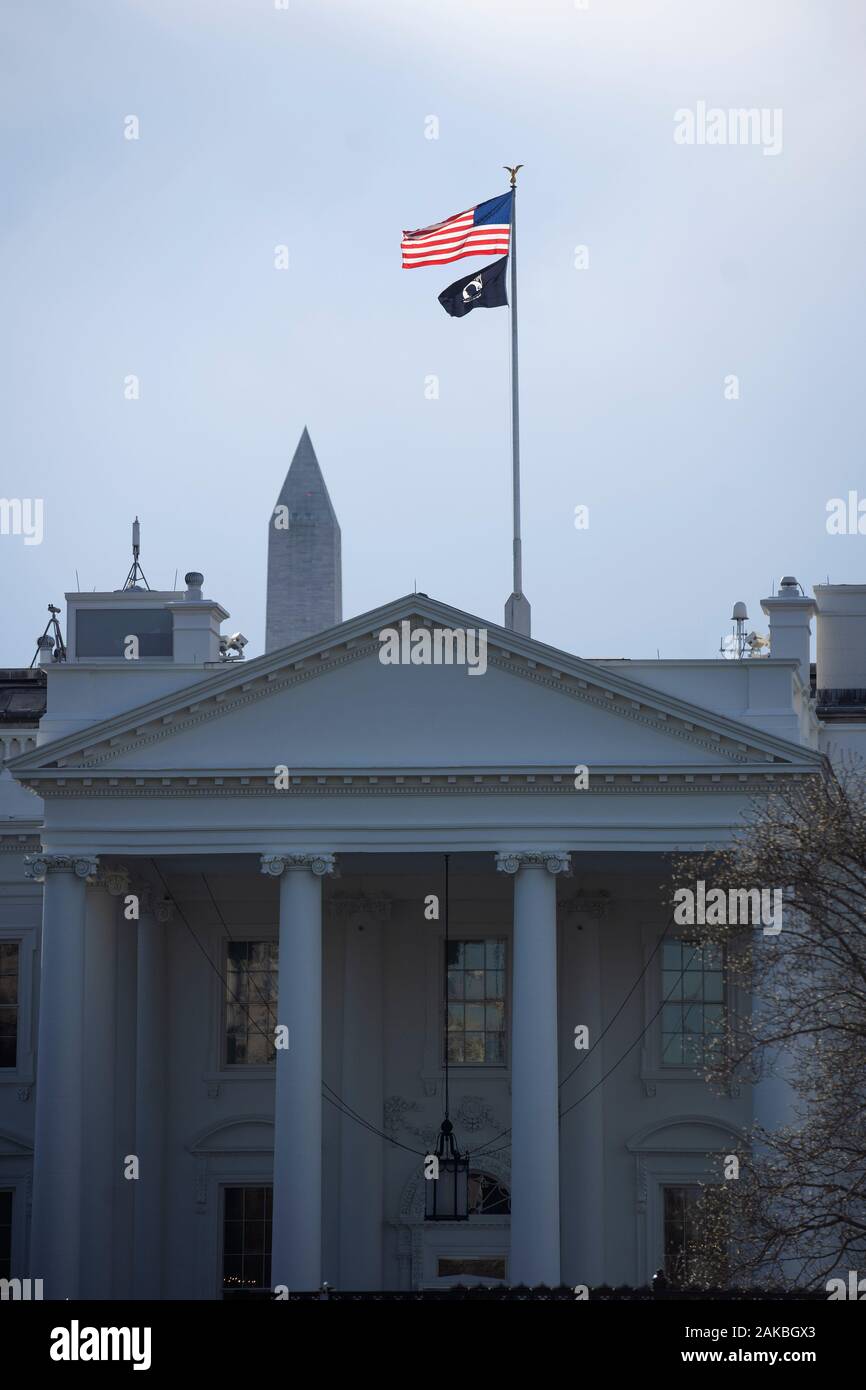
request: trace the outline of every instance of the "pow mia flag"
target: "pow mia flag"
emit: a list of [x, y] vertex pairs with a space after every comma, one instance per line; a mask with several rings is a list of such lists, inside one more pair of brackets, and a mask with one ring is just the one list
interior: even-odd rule
[[499, 307], [508, 305], [505, 280], [508, 257], [506, 256], [477, 271], [453, 283], [437, 297], [448, 314], [455, 317], [462, 317], [477, 307]]

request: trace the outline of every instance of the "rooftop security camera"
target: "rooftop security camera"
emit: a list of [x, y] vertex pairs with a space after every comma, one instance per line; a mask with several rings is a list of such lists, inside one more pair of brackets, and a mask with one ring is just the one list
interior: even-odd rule
[[224, 660], [234, 660], [243, 659], [243, 648], [248, 644], [248, 640], [241, 632], [228, 636], [220, 637], [220, 654]]

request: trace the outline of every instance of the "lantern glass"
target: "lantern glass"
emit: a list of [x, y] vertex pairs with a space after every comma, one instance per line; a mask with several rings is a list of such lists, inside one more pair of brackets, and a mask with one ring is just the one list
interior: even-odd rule
[[425, 1219], [433, 1221], [452, 1221], [469, 1219], [469, 1156], [460, 1154], [450, 1133], [442, 1133], [437, 1143], [436, 1154], [438, 1161], [438, 1177], [426, 1180], [426, 1194]]

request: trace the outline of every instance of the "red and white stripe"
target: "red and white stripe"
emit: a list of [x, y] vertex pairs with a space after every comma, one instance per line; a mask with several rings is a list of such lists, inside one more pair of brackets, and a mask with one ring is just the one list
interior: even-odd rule
[[441, 265], [468, 256], [491, 254], [501, 256], [509, 252], [510, 223], [474, 225], [474, 207], [433, 226], [413, 231], [404, 231], [401, 239], [402, 268], [413, 268], [430, 265]]

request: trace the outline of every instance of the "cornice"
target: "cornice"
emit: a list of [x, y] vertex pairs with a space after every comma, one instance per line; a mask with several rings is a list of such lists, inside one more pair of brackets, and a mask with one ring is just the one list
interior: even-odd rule
[[275, 789], [273, 769], [213, 769], [207, 772], [144, 770], [104, 771], [89, 777], [82, 768], [42, 772], [38, 779], [39, 795], [46, 800], [80, 798], [266, 797], [272, 799], [291, 797], [459, 795], [510, 795], [588, 797], [599, 795], [623, 795], [768, 794], [776, 782], [803, 779], [817, 774], [817, 769], [774, 765], [772, 770], [752, 767], [745, 770], [692, 771], [590, 772], [588, 788], [575, 791], [572, 769], [531, 773], [521, 770], [465, 770], [345, 771], [305, 772], [293, 775], [287, 789]]

